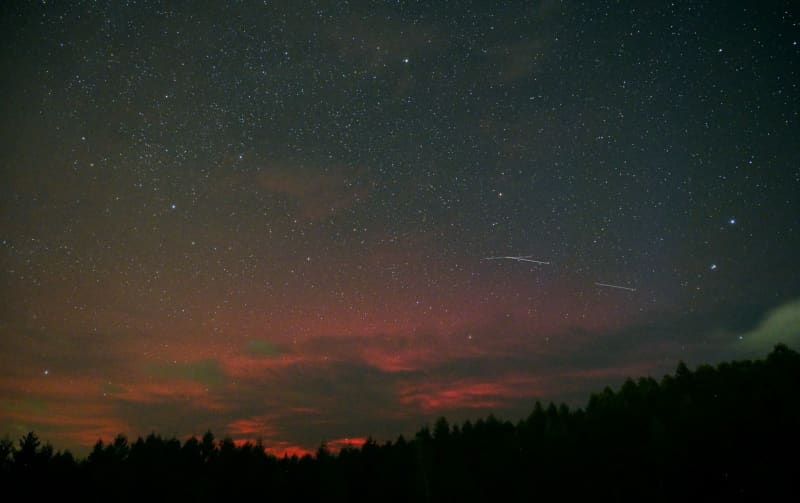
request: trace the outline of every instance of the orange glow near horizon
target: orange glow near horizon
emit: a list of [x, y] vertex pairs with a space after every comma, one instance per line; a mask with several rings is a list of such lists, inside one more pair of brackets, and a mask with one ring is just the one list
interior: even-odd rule
[[[330, 450], [363, 445], [363, 436], [350, 437], [350, 412], [344, 403], [358, 404], [367, 392], [381, 419], [404, 425], [390, 436], [409, 434], [424, 421], [452, 410], [494, 410], [557, 392], [559, 387], [544, 383], [536, 372], [555, 349], [584, 343], [589, 334], [615, 324], [603, 300], [581, 307], [585, 315], [564, 321], [561, 304], [572, 284], [556, 285], [554, 295], [544, 297], [522, 279], [513, 279], [499, 291], [490, 282], [477, 281], [470, 290], [451, 288], [422, 296], [423, 286], [385, 296], [381, 278], [365, 276], [362, 293], [343, 306], [340, 295], [322, 295], [314, 308], [292, 308], [292, 292], [278, 303], [264, 294], [254, 295], [249, 304], [219, 304], [211, 291], [184, 289], [190, 304], [185, 317], [165, 317], [156, 305], [135, 313], [114, 306], [70, 317], [73, 305], [61, 302], [38, 318], [45, 334], [67, 318], [69, 333], [122, 333], [118, 339], [109, 339], [109, 348], [68, 348], [73, 358], [85, 358], [86, 369], [70, 370], [66, 364], [48, 363], [0, 382], [0, 388], [11, 394], [23, 391], [32, 405], [22, 413], [7, 406], [3, 416], [14, 436], [30, 428], [74, 451], [89, 448], [99, 437], [112, 438], [117, 434], [146, 434], [170, 420], [181, 428], [165, 432], [179, 434], [210, 430], [219, 435], [228, 435], [239, 444], [261, 438], [266, 450], [278, 456], [314, 454], [319, 445], [306, 439], [327, 437]], [[37, 403], [95, 411], [89, 422], [78, 412], [47, 416]], [[575, 379], [604, 379], [617, 374], [607, 369], [585, 369]], [[501, 373], [491, 368], [491, 362], [521, 359], [518, 367]], [[488, 366], [483, 375], [469, 375], [472, 360]], [[454, 285], [468, 280], [456, 272], [449, 272]], [[45, 338], [33, 347], [34, 353], [48, 350]], [[462, 365], [451, 376], [450, 365]], [[305, 425], [301, 436], [296, 430], [298, 424]], [[378, 265], [387, 257], [370, 259]], [[314, 435], [318, 427], [329, 434]], [[534, 298], [541, 306], [531, 309]], [[124, 290], [113, 294], [124, 298]], [[106, 368], [109, 357], [115, 364]], [[527, 365], [526, 358], [539, 364]]]

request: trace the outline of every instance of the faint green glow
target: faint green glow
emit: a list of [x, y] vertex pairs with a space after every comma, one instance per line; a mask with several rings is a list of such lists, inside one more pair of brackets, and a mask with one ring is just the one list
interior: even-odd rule
[[800, 347], [800, 299], [796, 299], [771, 310], [755, 329], [740, 336], [741, 342], [747, 349], [763, 352], [769, 352], [777, 343], [782, 343], [794, 348]]
[[280, 355], [280, 351], [277, 346], [270, 342], [262, 339], [249, 340], [246, 346], [246, 349], [248, 353], [259, 356], [272, 357], [276, 357]]
[[190, 362], [180, 362], [151, 364], [147, 366], [150, 373], [158, 377], [170, 379], [183, 379], [200, 383], [210, 386], [221, 384], [225, 380], [225, 375], [218, 361], [213, 359], [207, 359]]

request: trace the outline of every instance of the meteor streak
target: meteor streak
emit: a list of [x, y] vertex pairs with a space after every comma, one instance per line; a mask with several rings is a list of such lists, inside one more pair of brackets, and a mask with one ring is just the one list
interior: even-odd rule
[[637, 291], [635, 290], [637, 289], [618, 285], [609, 284], [605, 283], [595, 282], [595, 285], [602, 287], [606, 287], [611, 288], [624, 290], [629, 291]]
[[526, 256], [506, 256], [486, 257], [482, 260], [500, 260], [505, 259], [518, 261], [523, 262], [527, 262], [539, 264], [544, 265], [548, 265], [551, 263], [548, 261], [544, 261], [532, 259], [532, 255]]

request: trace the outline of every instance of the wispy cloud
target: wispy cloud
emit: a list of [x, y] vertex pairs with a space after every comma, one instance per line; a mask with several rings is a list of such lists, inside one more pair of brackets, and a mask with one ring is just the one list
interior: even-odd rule
[[[370, 193], [370, 187], [359, 183], [356, 170], [346, 170], [336, 167], [308, 167], [304, 165], [294, 165], [288, 166], [281, 163], [266, 166], [255, 179], [261, 189], [285, 199], [288, 206], [295, 211], [300, 218], [315, 220], [336, 215], [340, 211], [352, 207], [366, 200]], [[346, 175], [344, 171], [350, 171], [350, 176]]]
[[214, 386], [222, 384], [225, 380], [225, 375], [218, 361], [211, 359], [181, 362], [176, 361], [172, 362], [152, 362], [147, 364], [146, 368], [148, 372], [158, 377], [173, 380], [185, 380], [208, 386]]

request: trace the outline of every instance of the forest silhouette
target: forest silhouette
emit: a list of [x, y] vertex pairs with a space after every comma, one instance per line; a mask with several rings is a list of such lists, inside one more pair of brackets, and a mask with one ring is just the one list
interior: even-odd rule
[[31, 432], [15, 442], [0, 440], [0, 470], [5, 494], [34, 498], [71, 496], [86, 501], [232, 501], [236, 500], [261, 501], [528, 501], [579, 500], [602, 501], [771, 500], [796, 493], [800, 472], [797, 456], [800, 449], [800, 354], [780, 344], [763, 360], [727, 362], [714, 366], [703, 365], [692, 371], [681, 362], [674, 374], [659, 381], [649, 377], [626, 381], [616, 392], [609, 388], [592, 395], [584, 409], [536, 403], [528, 417], [515, 423], [490, 417], [451, 426], [444, 417], [410, 437], [380, 444], [370, 439], [359, 448], [347, 447], [334, 454], [322, 445], [314, 456], [276, 458], [259, 443], [234, 444], [231, 438], [216, 439], [212, 433], [183, 441], [153, 434], [130, 443], [122, 434], [109, 443], [98, 441], [86, 459], [77, 460], [67, 451], [56, 452]]

